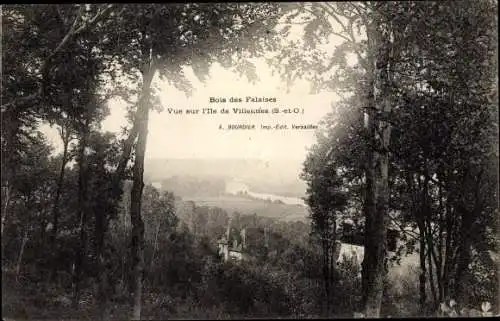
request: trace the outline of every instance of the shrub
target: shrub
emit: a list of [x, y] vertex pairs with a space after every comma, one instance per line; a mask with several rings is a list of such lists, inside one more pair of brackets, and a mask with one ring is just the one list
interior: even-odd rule
[[[335, 270], [333, 282], [331, 289], [332, 295], [330, 303], [331, 311], [327, 312], [329, 317], [351, 317], [353, 312], [356, 308], [360, 301], [361, 297], [361, 266], [355, 257], [344, 257], [344, 259], [339, 262]], [[325, 299], [323, 279], [321, 277], [318, 282], [322, 289], [321, 290], [322, 295], [318, 303], [322, 302], [325, 306]]]
[[489, 317], [493, 316], [492, 307], [489, 302], [483, 302], [479, 309], [464, 307], [460, 308], [456, 301], [452, 299], [448, 303], [442, 302], [439, 307], [437, 314], [438, 317]]

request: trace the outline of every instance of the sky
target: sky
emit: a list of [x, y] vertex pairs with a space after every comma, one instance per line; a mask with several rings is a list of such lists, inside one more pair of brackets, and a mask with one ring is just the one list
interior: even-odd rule
[[[314, 142], [314, 130], [272, 130], [268, 131], [258, 130], [220, 130], [218, 125], [237, 124], [289, 124], [316, 124], [331, 108], [331, 103], [334, 97], [332, 93], [309, 95], [309, 84], [305, 82], [298, 82], [287, 95], [278, 76], [272, 76], [264, 61], [260, 61], [257, 68], [260, 81], [253, 86], [247, 80], [219, 66], [212, 66], [211, 77], [205, 86], [197, 81], [189, 69], [187, 74], [191, 81], [198, 84], [196, 91], [192, 97], [188, 98], [183, 93], [163, 82], [159, 84], [161, 89], [160, 98], [164, 111], [160, 113], [153, 111], [150, 116], [149, 133], [146, 154], [148, 158], [303, 158], [307, 147]], [[304, 109], [303, 114], [296, 115], [290, 114], [273, 115], [269, 114], [220, 114], [220, 108], [270, 108], [275, 106]], [[112, 131], [118, 131], [123, 124], [125, 112], [125, 106], [119, 102], [110, 103], [112, 114], [103, 122], [103, 128]], [[245, 100], [245, 96], [276, 97], [277, 103], [210, 103], [210, 97], [219, 98], [241, 97]], [[178, 115], [169, 113], [167, 108], [182, 109], [201, 109], [207, 107], [218, 110], [218, 114]]]
[[[190, 98], [166, 82], [154, 79], [160, 90], [159, 96], [165, 111], [159, 113], [155, 111], [150, 112], [149, 130], [146, 151], [146, 159], [163, 158], [253, 158], [269, 160], [276, 159], [290, 159], [291, 165], [299, 168], [305, 158], [308, 147], [315, 143], [314, 130], [239, 130], [225, 131], [219, 129], [219, 125], [246, 123], [258, 125], [263, 124], [269, 125], [284, 124], [317, 124], [332, 108], [332, 104], [340, 98], [332, 92], [325, 92], [314, 95], [310, 94], [310, 84], [306, 81], [297, 81], [287, 94], [284, 83], [277, 74], [273, 76], [263, 57], [254, 60], [260, 80], [255, 84], [251, 84], [245, 79], [215, 63], [210, 69], [210, 76], [206, 84], [200, 83], [190, 68], [185, 68], [187, 78], [194, 84], [195, 92]], [[299, 108], [304, 114], [262, 114], [224, 115], [220, 114], [210, 115], [176, 115], [168, 113], [168, 108], [181, 109], [193, 108], [198, 109], [209, 107], [219, 110], [223, 107], [232, 109], [234, 107], [248, 108], [263, 107], [271, 108], [276, 106], [283, 108]], [[123, 101], [113, 100], [108, 103], [112, 113], [103, 121], [102, 130], [118, 133], [122, 126], [128, 126], [125, 117], [126, 109]], [[210, 97], [247, 97], [245, 96], [276, 97], [277, 103], [241, 103], [209, 104]], [[55, 128], [44, 126], [43, 130], [56, 149], [60, 149], [61, 143]], [[322, 48], [330, 52], [339, 44], [339, 40], [333, 37]], [[302, 30], [294, 30], [290, 38], [300, 39]]]

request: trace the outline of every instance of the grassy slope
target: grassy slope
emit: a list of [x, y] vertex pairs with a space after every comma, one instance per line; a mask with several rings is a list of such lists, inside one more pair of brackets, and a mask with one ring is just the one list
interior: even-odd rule
[[208, 197], [193, 197], [183, 199], [186, 201], [190, 200], [195, 202], [199, 206], [219, 207], [231, 214], [235, 211], [245, 215], [251, 215], [255, 213], [259, 216], [271, 218], [276, 218], [284, 220], [304, 220], [308, 215], [306, 207], [294, 205], [270, 203], [264, 200], [259, 200], [230, 195], [222, 195], [224, 196]]

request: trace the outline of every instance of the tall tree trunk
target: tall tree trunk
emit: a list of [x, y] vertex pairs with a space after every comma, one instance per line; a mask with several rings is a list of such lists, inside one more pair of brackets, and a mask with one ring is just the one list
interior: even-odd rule
[[445, 212], [443, 202], [443, 190], [441, 185], [439, 185], [438, 190], [438, 201], [439, 205], [438, 210], [439, 220], [438, 249], [439, 249], [438, 254], [438, 260], [440, 265], [442, 285], [443, 289], [443, 296], [446, 297], [448, 296], [448, 275], [446, 269], [446, 258], [445, 235], [445, 231], [446, 227], [445, 220]]
[[141, 316], [142, 300], [142, 281], [144, 266], [144, 255], [143, 251], [144, 241], [144, 223], [141, 216], [141, 211], [142, 195], [144, 184], [143, 179], [145, 154], [148, 130], [149, 103], [150, 99], [150, 88], [156, 69], [151, 58], [150, 58], [150, 63], [147, 69], [143, 73], [142, 97], [138, 112], [138, 138], [136, 146], [135, 160], [133, 168], [133, 183], [131, 195], [131, 204], [130, 211], [132, 227], [132, 254], [134, 277], [134, 287], [132, 320], [140, 320]]
[[436, 246], [433, 232], [431, 223], [431, 219], [429, 217], [427, 226], [428, 230], [427, 234], [428, 236], [428, 253], [430, 262], [436, 270], [435, 275], [436, 279], [437, 293], [438, 295], [435, 308], [437, 308], [437, 304], [445, 300], [442, 280], [441, 276], [441, 262], [438, 260], [436, 252]]
[[[420, 297], [419, 301], [421, 314], [424, 315], [426, 308], [426, 302], [427, 298], [426, 294], [426, 272], [427, 274], [426, 267], [426, 258], [425, 253], [426, 255], [425, 249], [426, 251], [425, 232], [423, 225], [421, 230], [419, 226], [419, 256], [420, 266], [419, 285], [419, 289]], [[424, 224], [419, 224], [420, 226]]]
[[4, 226], [5, 226], [7, 217], [6, 214], [8, 210], [10, 199], [11, 189], [10, 182], [11, 181], [7, 180], [6, 181], [2, 187], [2, 199], [4, 203], [2, 207], [1, 226], [1, 230], [0, 234], [3, 234]]
[[60, 135], [63, 141], [63, 151], [60, 170], [56, 186], [56, 193], [52, 210], [53, 224], [52, 232], [50, 236], [50, 247], [52, 250], [52, 270], [50, 274], [50, 280], [54, 280], [57, 272], [57, 254], [56, 245], [59, 222], [59, 206], [65, 175], [65, 170], [68, 160], [68, 152], [70, 137], [70, 133], [69, 129], [64, 130], [64, 125], [61, 125]]
[[437, 303], [443, 302], [444, 298], [444, 294], [442, 274], [442, 263], [439, 259], [436, 253], [436, 247], [440, 252], [439, 243], [439, 239], [436, 243], [433, 227], [433, 210], [431, 204], [431, 197], [429, 188], [430, 177], [426, 172], [424, 179], [422, 193], [422, 197], [423, 215], [425, 219], [426, 223], [427, 233], [427, 247], [429, 259], [430, 260], [429, 264], [436, 269], [435, 275], [436, 279], [437, 291]]
[[467, 304], [465, 297], [465, 292], [467, 281], [466, 283], [465, 276], [469, 265], [471, 261], [471, 251], [470, 242], [465, 239], [459, 248], [458, 253], [458, 261], [456, 273], [455, 277], [456, 279], [455, 287], [454, 291], [455, 297], [458, 302], [462, 304]]
[[16, 279], [18, 279], [20, 275], [20, 271], [23, 257], [27, 241], [28, 241], [28, 235], [29, 227], [25, 227], [25, 229], [24, 234], [22, 239], [17, 261], [16, 268]]
[[[373, 269], [373, 261], [377, 259], [373, 257], [376, 253], [372, 249], [373, 241], [373, 229], [374, 231], [373, 223], [375, 211], [374, 179], [374, 171], [373, 164], [374, 166], [373, 152], [370, 147], [368, 147], [367, 158], [365, 166], [366, 166], [366, 179], [364, 209], [365, 220], [364, 251], [364, 256], [362, 264], [362, 274], [363, 304], [365, 305], [368, 301], [368, 296], [370, 295], [371, 289], [370, 289], [373, 277], [372, 273]], [[370, 113], [368, 124], [370, 132], [370, 135], [373, 130], [373, 123], [372, 119], [373, 113]]]
[[417, 223], [419, 239], [419, 249], [418, 247], [419, 255], [420, 272], [419, 277], [419, 306], [421, 314], [424, 315], [426, 314], [426, 309], [427, 293], [426, 287], [427, 279], [426, 256], [426, 237], [425, 226], [423, 216], [421, 209], [421, 202], [418, 201], [418, 197], [420, 193], [416, 188], [414, 182], [414, 175], [410, 173], [411, 169], [407, 167], [406, 171], [407, 171], [406, 181], [411, 197], [411, 209], [412, 215], [415, 219]]
[[388, 71], [390, 54], [390, 43], [388, 29], [385, 23], [379, 21], [378, 26], [371, 28], [374, 46], [376, 50], [373, 86], [373, 95], [369, 101], [373, 103], [369, 107], [369, 132], [371, 143], [368, 151], [366, 176], [367, 188], [365, 204], [365, 246], [363, 266], [364, 311], [366, 317], [380, 317], [380, 312], [386, 274], [386, 241], [388, 214], [389, 188], [388, 181], [389, 155], [388, 151], [392, 126], [384, 119], [391, 112]]
[[[418, 181], [419, 191], [415, 193], [414, 202], [414, 207], [417, 225], [419, 230], [419, 248], [420, 270], [419, 282], [420, 288], [420, 309], [423, 314], [426, 310], [426, 300], [427, 296], [426, 289], [426, 276], [427, 272], [426, 265], [427, 251], [431, 251], [429, 250], [427, 244], [427, 231], [425, 221], [425, 207], [423, 206], [424, 200], [422, 194], [421, 186], [419, 178], [417, 178]], [[413, 178], [411, 181], [413, 186]], [[416, 201], [420, 199], [420, 202]], [[431, 283], [431, 287], [433, 286]]]
[[108, 227], [107, 211], [94, 210], [95, 222], [95, 233], [94, 238], [97, 262], [97, 279], [98, 287], [97, 296], [99, 304], [99, 311], [101, 320], [105, 320], [109, 319], [109, 298], [108, 293], [109, 285], [108, 272], [106, 264], [105, 246], [106, 234]]
[[456, 223], [453, 216], [454, 214], [451, 203], [451, 192], [448, 191], [446, 194], [445, 205], [444, 207], [445, 211], [445, 228], [446, 232], [445, 239], [445, 253], [443, 273], [445, 274], [446, 286], [448, 287], [452, 284], [453, 280], [450, 280], [450, 277], [453, 266], [454, 252], [453, 250], [455, 242], [453, 242], [454, 231]]
[[469, 265], [472, 259], [471, 250], [471, 236], [474, 232], [474, 217], [479, 216], [483, 209], [481, 197], [481, 183], [484, 172], [482, 168], [476, 177], [476, 183], [474, 187], [474, 207], [472, 211], [468, 210], [464, 203], [460, 207], [462, 216], [461, 233], [460, 231], [461, 241], [458, 254], [458, 261], [457, 272], [455, 278], [457, 280], [454, 291], [455, 298], [462, 304], [466, 304], [468, 302], [462, 302], [465, 295], [467, 284], [466, 280], [463, 278], [466, 276]]
[[70, 132], [67, 128], [65, 133], [64, 128], [61, 128], [61, 137], [63, 141], [63, 152], [62, 156], [61, 165], [57, 182], [56, 193], [55, 197], [52, 211], [53, 223], [53, 227], [51, 239], [51, 247], [53, 248], [55, 244], [56, 239], [58, 230], [59, 212], [59, 204], [65, 175], [65, 171], [66, 165], [68, 161], [68, 152], [70, 137]]
[[328, 267], [329, 263], [328, 256], [328, 246], [327, 242], [328, 242], [326, 233], [324, 230], [323, 235], [322, 245], [323, 251], [323, 276], [324, 280], [325, 296], [325, 316], [328, 316], [330, 311], [330, 290], [329, 271]]
[[155, 233], [153, 251], [151, 261], [151, 265], [155, 264], [154, 263], [155, 258], [158, 250], [158, 243], [160, 228], [161, 224], [159, 223], [156, 224], [156, 229]]
[[[336, 236], [337, 225], [333, 216], [332, 221], [332, 228], [329, 236], [329, 267], [328, 265], [329, 271], [329, 282], [330, 282], [329, 286], [331, 290], [329, 302], [333, 302], [335, 301], [335, 292], [333, 289], [334, 284], [335, 280], [336, 260], [335, 252], [336, 250], [336, 242], [337, 234]], [[331, 307], [331, 303], [330, 304]]]
[[5, 191], [5, 199], [2, 197], [4, 203], [2, 207], [1, 216], [1, 222], [2, 246], [4, 245], [5, 239], [3, 232], [8, 220], [8, 214], [13, 183], [17, 174], [18, 162], [18, 153], [19, 153], [17, 145], [19, 131], [21, 127], [21, 116], [18, 111], [12, 108], [13, 109], [2, 112], [2, 139], [2, 154], [1, 152], [2, 167], [6, 169], [2, 171], [2, 187]]
[[432, 240], [431, 242], [432, 235], [430, 235], [431, 228], [427, 225], [431, 225], [429, 220], [425, 220], [424, 225], [425, 236], [427, 245], [427, 261], [429, 280], [429, 285], [433, 298], [432, 306], [432, 310], [436, 309], [439, 303], [438, 292], [436, 289], [436, 284], [434, 281], [434, 266], [432, 258]]
[[461, 217], [460, 236], [459, 244], [457, 252], [457, 263], [455, 276], [454, 297], [459, 303], [463, 304], [467, 304], [464, 299], [465, 297], [466, 281], [464, 278], [468, 269], [468, 267], [471, 261], [471, 252], [470, 231], [473, 224], [473, 219], [471, 213], [462, 206], [458, 206], [461, 213]]
[[85, 120], [81, 130], [81, 136], [78, 157], [79, 167], [78, 190], [78, 212], [80, 221], [79, 224], [79, 242], [76, 249], [75, 266], [73, 285], [74, 285], [74, 291], [73, 304], [75, 307], [78, 305], [80, 293], [80, 285], [83, 268], [85, 261], [87, 242], [87, 233], [86, 229], [87, 221], [87, 179], [86, 177], [85, 150], [87, 146], [88, 134], [88, 120]]

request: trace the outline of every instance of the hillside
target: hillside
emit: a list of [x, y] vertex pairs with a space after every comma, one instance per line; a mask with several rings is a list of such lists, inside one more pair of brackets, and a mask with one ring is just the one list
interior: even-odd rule
[[271, 160], [249, 159], [198, 159], [192, 158], [190, 159], [150, 159], [146, 160], [145, 169], [145, 174], [150, 181], [155, 182], [161, 181], [175, 176], [180, 177], [194, 177], [201, 180], [221, 181], [238, 180], [249, 186], [252, 191], [263, 193], [269, 193], [286, 196], [304, 197], [306, 185], [299, 177], [302, 161], [295, 159], [277, 159]]
[[221, 208], [231, 214], [237, 212], [246, 215], [251, 215], [255, 213], [259, 216], [278, 219], [284, 221], [305, 221], [308, 215], [307, 207], [298, 205], [292, 205], [275, 202], [247, 198], [235, 195], [222, 195], [217, 197], [212, 197], [186, 198], [185, 201], [194, 201], [197, 205]]

